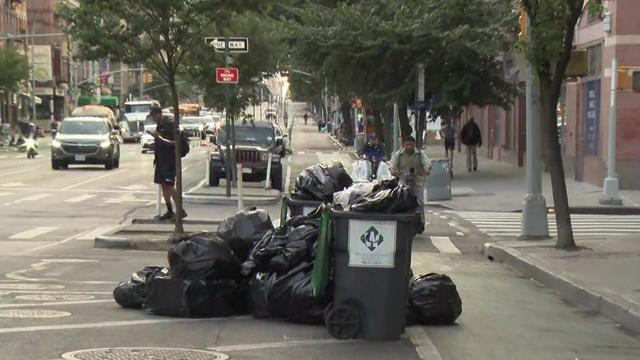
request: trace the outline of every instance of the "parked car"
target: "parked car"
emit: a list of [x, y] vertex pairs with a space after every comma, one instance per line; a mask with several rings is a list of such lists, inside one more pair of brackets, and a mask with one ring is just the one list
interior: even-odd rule
[[62, 122], [55, 137], [51, 143], [51, 163], [54, 170], [66, 169], [70, 164], [101, 164], [108, 170], [120, 167], [119, 126], [113, 126], [106, 118], [82, 116], [65, 118]]
[[[266, 176], [270, 176], [272, 188], [282, 191], [283, 187], [282, 165], [278, 147], [282, 145], [282, 140], [276, 140], [274, 124], [264, 121], [256, 121], [235, 124], [235, 135], [236, 143], [235, 160], [243, 166], [243, 180], [259, 182], [265, 180]], [[226, 176], [225, 166], [226, 146], [225, 148], [227, 129], [223, 123], [218, 129], [217, 134], [214, 139], [217, 150], [212, 152], [210, 161], [209, 186], [219, 186], [220, 179]], [[269, 154], [272, 153], [271, 172], [267, 175], [267, 169]]]

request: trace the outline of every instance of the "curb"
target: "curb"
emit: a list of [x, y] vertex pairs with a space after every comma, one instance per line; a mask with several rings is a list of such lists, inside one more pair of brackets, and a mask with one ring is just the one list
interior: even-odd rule
[[613, 299], [589, 289], [561, 274], [546, 269], [534, 260], [524, 256], [516, 250], [507, 248], [493, 243], [485, 243], [483, 252], [490, 260], [500, 262], [556, 291], [560, 296], [572, 303], [585, 306], [615, 321], [627, 329], [640, 333], [640, 308], [620, 298]]
[[97, 236], [94, 241], [94, 248], [108, 249], [131, 250], [154, 251], [167, 251], [170, 246], [168, 240], [137, 240], [133, 241], [127, 238], [110, 236]]
[[[131, 220], [131, 224], [126, 225], [124, 228], [119, 230], [120, 231], [133, 224], [149, 224], [168, 225], [172, 225], [175, 223], [156, 219], [145, 219], [135, 218]], [[192, 225], [215, 225], [219, 224], [224, 220], [192, 220], [184, 219], [183, 224], [187, 225], [191, 224]]]
[[344, 150], [345, 148], [345, 146], [339, 142], [340, 141], [333, 136], [334, 135], [329, 134], [329, 137], [339, 149], [340, 150]]
[[[238, 201], [237, 197], [216, 196], [206, 195], [195, 195], [191, 194], [187, 195], [183, 195], [183, 199], [186, 203], [201, 204], [216, 204], [221, 205], [236, 204]], [[281, 196], [273, 196], [275, 197], [253, 198], [244, 198], [243, 201], [244, 205], [270, 205], [278, 203], [281, 199]]]

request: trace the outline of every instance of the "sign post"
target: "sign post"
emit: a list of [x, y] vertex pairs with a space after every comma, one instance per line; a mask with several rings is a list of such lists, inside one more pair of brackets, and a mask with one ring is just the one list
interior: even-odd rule
[[[229, 67], [230, 59], [230, 53], [247, 53], [249, 50], [249, 40], [245, 37], [205, 37], [205, 42], [214, 49], [217, 53], [224, 53], [224, 59], [225, 67], [216, 69], [216, 78], [218, 83], [223, 84], [224, 88], [225, 106], [225, 125], [226, 131], [225, 136], [226, 160], [225, 164], [226, 188], [226, 196], [231, 197], [231, 183], [237, 179], [235, 155], [235, 132], [234, 121], [230, 117], [229, 113], [230, 101], [229, 85], [238, 83], [239, 77], [239, 72], [238, 68]], [[228, 138], [231, 137], [231, 145]]]

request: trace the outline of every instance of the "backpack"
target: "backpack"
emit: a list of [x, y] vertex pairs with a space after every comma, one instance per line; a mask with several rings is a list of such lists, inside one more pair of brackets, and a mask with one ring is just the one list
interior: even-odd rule
[[180, 130], [181, 156], [183, 158], [189, 153], [190, 149], [190, 143], [189, 138], [185, 132]]

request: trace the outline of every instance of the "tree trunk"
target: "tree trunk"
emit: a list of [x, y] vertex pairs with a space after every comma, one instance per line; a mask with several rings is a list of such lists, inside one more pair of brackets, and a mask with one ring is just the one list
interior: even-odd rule
[[189, 144], [182, 144], [180, 131], [179, 128], [180, 123], [179, 112], [179, 96], [175, 82], [175, 73], [170, 73], [168, 77], [170, 90], [171, 90], [172, 102], [174, 113], [175, 135], [175, 154], [176, 176], [175, 198], [176, 214], [176, 219], [175, 223], [174, 234], [179, 235], [184, 232], [183, 223], [182, 189], [182, 164], [181, 147]]
[[553, 95], [552, 82], [550, 79], [540, 77], [540, 84], [541, 115], [542, 127], [543, 147], [548, 149], [547, 153], [548, 165], [550, 172], [554, 205], [558, 234], [556, 246], [561, 249], [574, 249], [576, 246], [573, 235], [563, 163], [557, 128], [556, 110], [559, 98]]
[[347, 145], [353, 144], [354, 134], [354, 125], [353, 120], [351, 117], [351, 103], [348, 101], [343, 101], [340, 108], [342, 115], [343, 120], [341, 132], [342, 132], [342, 135], [346, 141]]
[[407, 101], [403, 101], [398, 104], [399, 112], [399, 116], [400, 134], [401, 138], [411, 135], [411, 127], [409, 118], [407, 114]]
[[378, 140], [380, 143], [384, 143], [386, 139], [384, 138], [383, 127], [383, 115], [381, 109], [377, 108], [373, 108], [374, 114], [374, 124], [375, 136]]
[[385, 141], [384, 142], [384, 147], [386, 158], [390, 159], [393, 151], [393, 145], [394, 141], [393, 136], [393, 126], [392, 126], [394, 119], [394, 110], [393, 106], [386, 108], [384, 115], [384, 124], [387, 125], [383, 127], [383, 132]]

